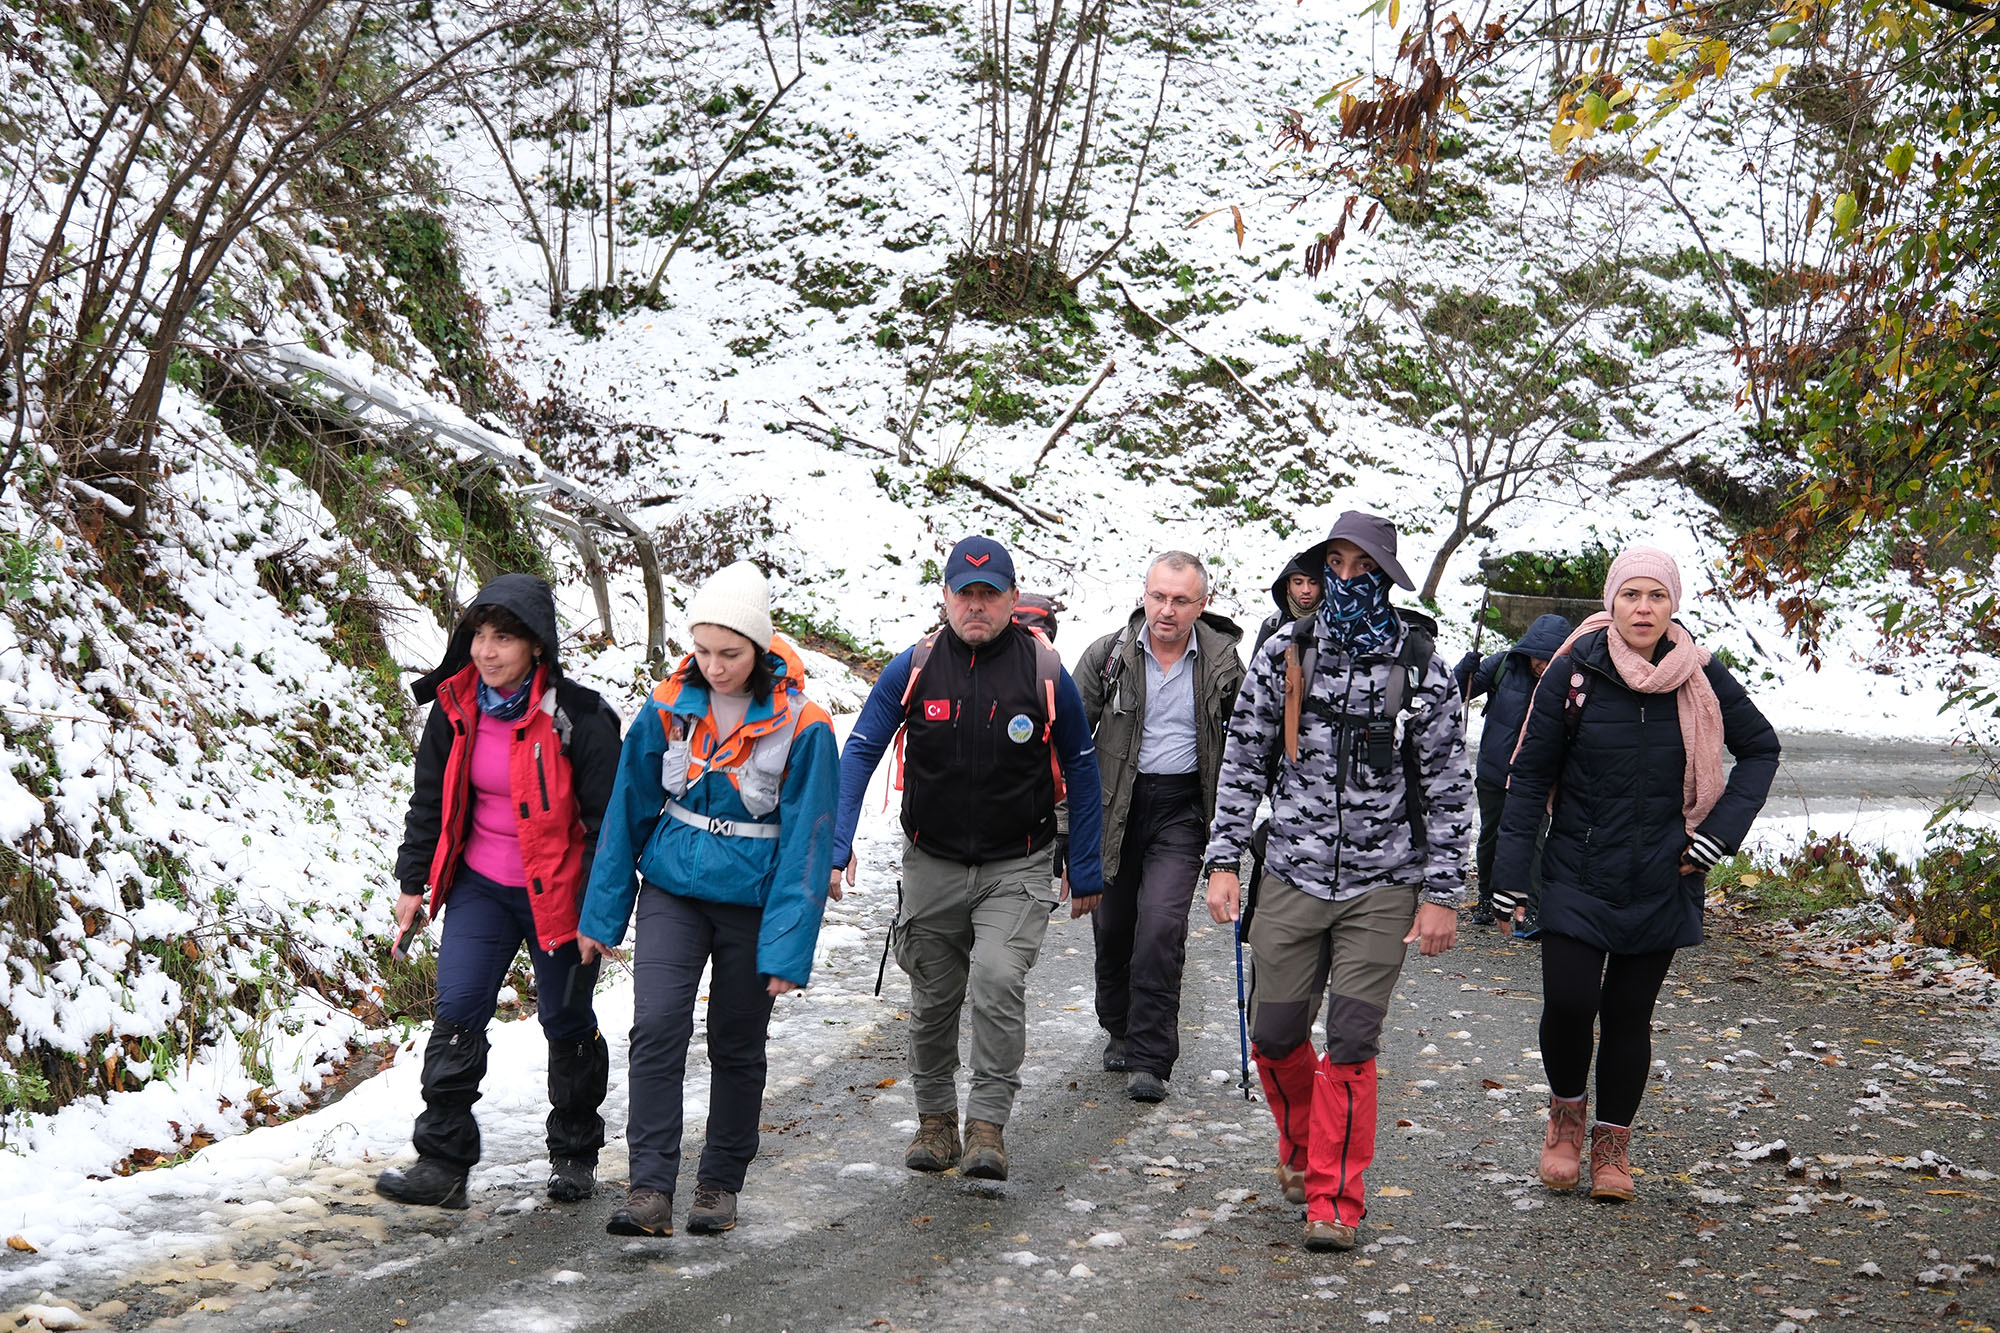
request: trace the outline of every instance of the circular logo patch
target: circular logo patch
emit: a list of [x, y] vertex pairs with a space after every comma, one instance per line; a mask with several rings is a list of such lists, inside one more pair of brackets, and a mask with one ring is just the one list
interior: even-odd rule
[[1031, 719], [1025, 714], [1017, 714], [1007, 724], [1007, 734], [1009, 739], [1016, 744], [1026, 743], [1033, 735], [1034, 725]]

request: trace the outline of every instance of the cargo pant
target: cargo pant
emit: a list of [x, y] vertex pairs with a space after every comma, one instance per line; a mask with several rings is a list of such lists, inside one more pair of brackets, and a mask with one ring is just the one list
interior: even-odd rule
[[[1288, 1168], [1304, 1170], [1309, 1218], [1357, 1226], [1365, 1210], [1363, 1174], [1372, 1161], [1376, 1129], [1376, 1058], [1381, 1031], [1408, 948], [1404, 941], [1415, 919], [1418, 895], [1416, 886], [1381, 886], [1344, 901], [1321, 900], [1266, 874], [1258, 889], [1258, 906], [1248, 938], [1254, 957], [1249, 1021], [1260, 1075], [1278, 1130], [1280, 1159]], [[1324, 996], [1326, 1043], [1324, 1055], [1315, 1054], [1309, 1035]]]
[[910, 981], [909, 1055], [911, 1078], [919, 1114], [956, 1114], [961, 1010], [969, 1008], [971, 1085], [964, 1118], [1006, 1125], [1020, 1084], [1019, 1071], [1025, 1055], [1027, 974], [1037, 960], [1058, 895], [1052, 879], [1052, 847], [1026, 857], [969, 865], [932, 856], [905, 840], [902, 897], [895, 929], [895, 957]]

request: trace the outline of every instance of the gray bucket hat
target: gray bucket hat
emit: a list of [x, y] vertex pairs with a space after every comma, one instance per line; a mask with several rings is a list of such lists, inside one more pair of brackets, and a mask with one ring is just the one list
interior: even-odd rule
[[1347, 540], [1356, 545], [1399, 585], [1409, 591], [1416, 587], [1397, 559], [1397, 533], [1394, 524], [1386, 517], [1350, 509], [1338, 517], [1324, 542], [1302, 553], [1300, 557], [1315, 556], [1323, 566], [1327, 549], [1334, 540]]

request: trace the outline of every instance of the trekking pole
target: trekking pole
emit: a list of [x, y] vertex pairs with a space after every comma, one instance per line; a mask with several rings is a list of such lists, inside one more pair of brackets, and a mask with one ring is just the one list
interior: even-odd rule
[[878, 969], [878, 975], [874, 990], [875, 997], [880, 998], [886, 974], [886, 965], [893, 941], [896, 919], [900, 914], [900, 907], [902, 899], [902, 882], [899, 876], [897, 887], [897, 912], [892, 918], [885, 936], [885, 941]]
[[1239, 1011], [1240, 1087], [1246, 1101], [1254, 1101], [1250, 1086], [1248, 1046], [1243, 961], [1242, 926], [1240, 916], [1234, 926], [1237, 994]]

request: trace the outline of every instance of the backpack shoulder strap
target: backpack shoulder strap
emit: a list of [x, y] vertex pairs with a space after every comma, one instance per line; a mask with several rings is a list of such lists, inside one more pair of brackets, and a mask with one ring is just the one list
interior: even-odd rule
[[1285, 648], [1283, 739], [1284, 754], [1294, 763], [1298, 763], [1300, 716], [1303, 700], [1309, 691], [1317, 660], [1317, 643], [1312, 629], [1313, 617], [1307, 616], [1295, 620]]
[[918, 641], [913, 647], [909, 674], [901, 701], [903, 711], [907, 714], [921, 674], [935, 646], [939, 631], [934, 631]]
[[1413, 694], [1419, 692], [1435, 647], [1433, 635], [1420, 625], [1410, 623], [1397, 662], [1398, 670], [1392, 671], [1387, 686], [1385, 701], [1387, 715], [1393, 717], [1401, 712], [1406, 692]]

